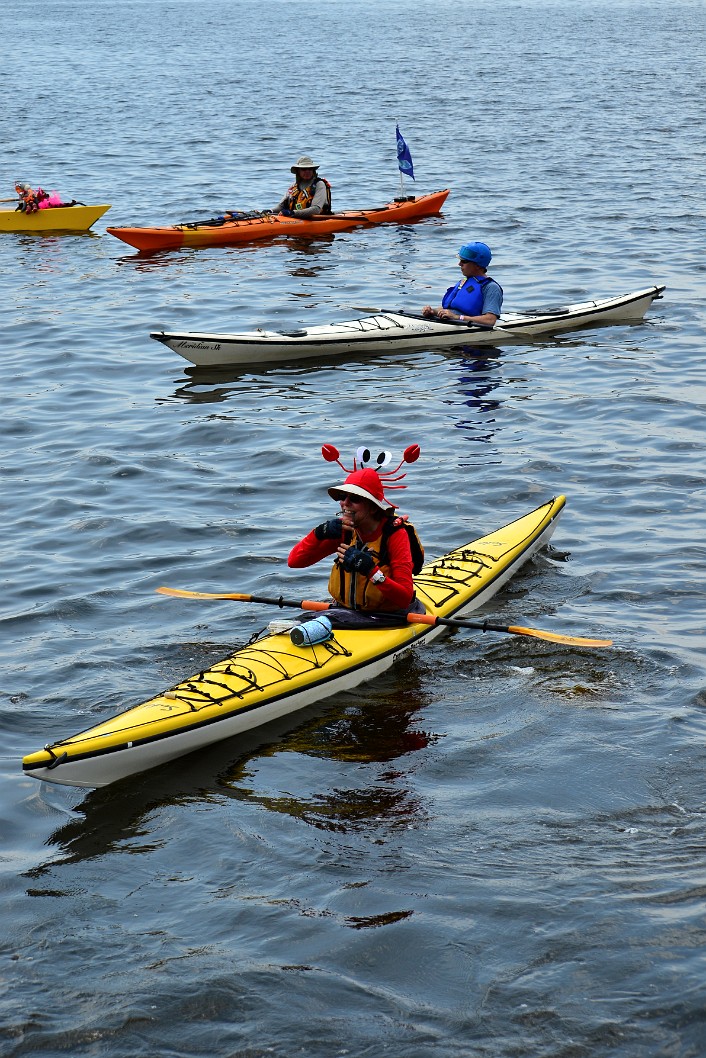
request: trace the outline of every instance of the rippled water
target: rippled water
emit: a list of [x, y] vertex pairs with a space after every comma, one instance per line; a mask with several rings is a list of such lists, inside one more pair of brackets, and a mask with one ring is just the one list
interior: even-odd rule
[[[5, 48], [1, 71], [4, 193], [20, 178], [113, 207], [87, 236], [0, 236], [3, 342], [2, 697], [2, 1053], [11, 1056], [357, 1056], [690, 1058], [704, 1054], [705, 901], [704, 408], [703, 120], [705, 19], [702, 3], [500, 1], [490, 6], [355, 1], [48, 3], [38, 8], [0, 3]], [[379, 680], [282, 723], [116, 786], [89, 793], [23, 779], [21, 755], [142, 699], [241, 645], [273, 615], [262, 608], [165, 600], [156, 585], [320, 595], [326, 571], [286, 569], [288, 547], [329, 509], [320, 444], [336, 443], [346, 459], [361, 442], [400, 451], [414, 440], [423, 447], [403, 498], [432, 555], [498, 526], [562, 491], [569, 499], [550, 548], [494, 601], [497, 619], [614, 639], [613, 650], [582, 652], [529, 639], [456, 633], [399, 664]], [[356, 305], [422, 306], [454, 278], [460, 241], [488, 240], [509, 310], [555, 305], [667, 283], [644, 324], [593, 330], [493, 351], [430, 351], [245, 370], [197, 371], [147, 337], [154, 328], [242, 329], [350, 319]], [[334, 185], [335, 207], [383, 204], [399, 191], [393, 132], [397, 120], [412, 150], [419, 192], [451, 187], [442, 217], [322, 239], [179, 252], [142, 259], [105, 233], [106, 224], [167, 222], [275, 204], [288, 182], [291, 161], [311, 150]]]

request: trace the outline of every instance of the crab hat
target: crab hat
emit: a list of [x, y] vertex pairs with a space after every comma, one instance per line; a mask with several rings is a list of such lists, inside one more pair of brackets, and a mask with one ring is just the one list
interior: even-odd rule
[[368, 500], [385, 512], [394, 509], [397, 505], [386, 499], [384, 495], [382, 482], [377, 472], [370, 468], [354, 471], [348, 475], [342, 485], [332, 487], [328, 489], [329, 495], [335, 500], [342, 500], [347, 493], [360, 496]]

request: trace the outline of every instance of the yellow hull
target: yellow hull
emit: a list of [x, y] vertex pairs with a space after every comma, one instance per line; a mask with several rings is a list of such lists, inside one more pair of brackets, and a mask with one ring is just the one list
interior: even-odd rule
[[[435, 638], [444, 628], [415, 624], [397, 628], [336, 631], [332, 640], [315, 646], [294, 646], [287, 633], [271, 634], [153, 698], [72, 737], [53, 743], [23, 759], [23, 772], [39, 779], [84, 787], [103, 786], [273, 720], [355, 686], [382, 673], [415, 644]], [[443, 618], [461, 615], [486, 603], [535, 552], [549, 540], [566, 499], [561, 495], [510, 524], [426, 564], [415, 580], [417, 595], [429, 613]]]
[[86, 205], [62, 206], [41, 210], [29, 214], [9, 209], [0, 209], [0, 232], [79, 232], [88, 230], [111, 206], [106, 204], [90, 206]]

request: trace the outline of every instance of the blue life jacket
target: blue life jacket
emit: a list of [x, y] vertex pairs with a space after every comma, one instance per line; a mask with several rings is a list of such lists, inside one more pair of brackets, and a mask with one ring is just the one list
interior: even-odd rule
[[449, 288], [444, 295], [442, 302], [443, 308], [450, 308], [462, 315], [473, 316], [483, 315], [483, 287], [493, 280], [488, 275], [479, 277], [470, 277], [463, 279], [457, 284]]

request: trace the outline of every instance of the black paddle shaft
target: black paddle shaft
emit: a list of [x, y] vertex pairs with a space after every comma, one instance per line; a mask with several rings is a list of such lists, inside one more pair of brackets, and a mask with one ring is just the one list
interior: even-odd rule
[[435, 624], [446, 625], [452, 627], [464, 627], [483, 631], [484, 632], [492, 631], [505, 633], [509, 631], [509, 626], [496, 624], [486, 621], [472, 621], [461, 619], [455, 619], [436, 617]]

